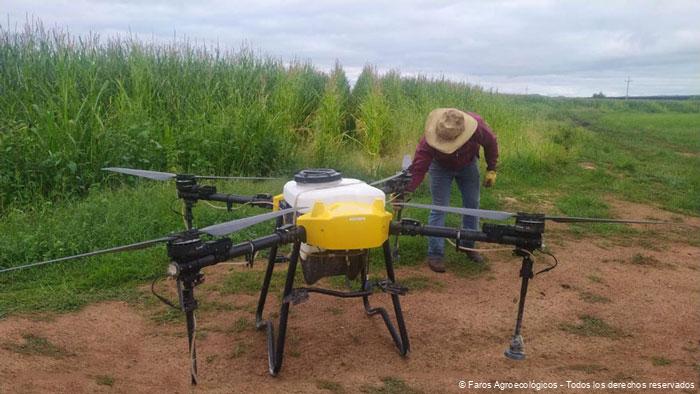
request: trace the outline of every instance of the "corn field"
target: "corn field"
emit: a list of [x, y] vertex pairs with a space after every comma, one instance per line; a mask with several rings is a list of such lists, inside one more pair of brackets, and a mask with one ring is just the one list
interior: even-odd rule
[[165, 44], [146, 43], [134, 38], [75, 37], [57, 28], [47, 29], [35, 21], [17, 31], [0, 26], [0, 211], [42, 199], [54, 200], [86, 195], [92, 189], [108, 183], [102, 167], [113, 166], [219, 175], [255, 175], [288, 174], [301, 167], [328, 166], [369, 174], [394, 171], [402, 154], [412, 152], [423, 130], [424, 117], [434, 107], [455, 107], [481, 114], [498, 134], [503, 150], [502, 165], [519, 172], [548, 167], [566, 159], [569, 150], [548, 135], [557, 132], [538, 118], [538, 101], [528, 100], [528, 105], [513, 105], [520, 98], [492, 94], [472, 85], [422, 77], [402, 77], [397, 70], [381, 74], [367, 65], [352, 88], [340, 63], [326, 74], [307, 62], [286, 63], [245, 48], [235, 52], [184, 41]]

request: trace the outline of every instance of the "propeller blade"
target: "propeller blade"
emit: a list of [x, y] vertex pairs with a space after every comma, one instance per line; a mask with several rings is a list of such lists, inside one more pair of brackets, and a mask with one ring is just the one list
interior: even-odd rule
[[375, 186], [389, 181], [399, 177], [403, 175], [403, 173], [398, 173], [396, 174], [391, 176], [380, 180], [375, 181], [369, 184], [371, 186]]
[[163, 181], [171, 179], [177, 176], [176, 174], [163, 172], [144, 170], [134, 169], [115, 167], [109, 167], [105, 168], [102, 168], [102, 170], [115, 172], [125, 174], [137, 176], [154, 180], [158, 180]]
[[227, 235], [265, 221], [269, 220], [291, 213], [296, 212], [303, 208], [298, 207], [296, 208], [290, 208], [282, 210], [239, 219], [213, 225], [198, 230], [198, 231], [214, 236], [222, 236]]
[[406, 155], [403, 157], [401, 169], [402, 167], [402, 171], [392, 176], [369, 183], [370, 186], [375, 186], [389, 181], [397, 178], [401, 176], [405, 175], [405, 171], [409, 169], [410, 165], [412, 164], [412, 160], [410, 155]]
[[403, 157], [402, 166], [402, 170], [408, 170], [412, 163], [412, 159], [410, 155], [409, 156], [408, 154]]
[[[394, 203], [394, 205], [402, 205], [406, 207], [410, 207], [426, 209], [432, 209], [439, 211], [471, 216], [477, 216], [485, 219], [504, 220], [517, 216], [515, 213], [498, 211], [492, 211], [484, 209], [475, 209], [465, 208], [447, 207], [436, 205], [405, 203]], [[669, 222], [662, 222], [654, 220], [616, 219], [594, 218], [584, 218], [564, 216], [544, 216], [545, 220], [549, 220], [560, 223], [618, 223], [622, 224], [626, 223], [647, 224], [674, 224]]]
[[231, 180], [277, 180], [281, 178], [273, 177], [255, 177], [235, 176], [195, 176], [195, 178], [200, 179], [208, 179]]
[[81, 258], [99, 255], [124, 251], [144, 249], [154, 246], [159, 243], [166, 242], [174, 238], [172, 237], [164, 237], [156, 239], [121, 246], [99, 250], [81, 254], [70, 256], [34, 263], [3, 269], [0, 270], [1, 273], [17, 270], [54, 263], [64, 261]]
[[[439, 211], [464, 215], [475, 216], [487, 219], [500, 220], [505, 220], [517, 216], [517, 214], [508, 212], [488, 210], [463, 208], [409, 203], [393, 203], [393, 205], [399, 205], [418, 208], [435, 210]], [[603, 223], [636, 224], [673, 224], [669, 222], [645, 220], [637, 220], [597, 218], [568, 217], [564, 216], [545, 216], [545, 219], [561, 223]]]
[[398, 205], [423, 209], [427, 209], [440, 211], [450, 213], [454, 213], [462, 215], [472, 216], [495, 220], [505, 220], [516, 216], [516, 214], [508, 212], [488, 210], [479, 209], [461, 208], [447, 206], [443, 206], [409, 203], [393, 203], [393, 205]]
[[[103, 168], [103, 170], [142, 177], [150, 179], [163, 181], [175, 178], [178, 174], [146, 170], [113, 167], [109, 167], [107, 168]], [[203, 176], [195, 175], [194, 177], [198, 179], [209, 179], [216, 180], [214, 179], [227, 180], [269, 180], [278, 179], [280, 178], [268, 177], [252, 177], [220, 176]]]
[[618, 223], [623, 224], [627, 223], [632, 224], [673, 224], [669, 222], [658, 221], [644, 220], [637, 220], [633, 219], [629, 220], [625, 219], [617, 219], [595, 218], [576, 217], [554, 216], [545, 216], [545, 219], [561, 223]]

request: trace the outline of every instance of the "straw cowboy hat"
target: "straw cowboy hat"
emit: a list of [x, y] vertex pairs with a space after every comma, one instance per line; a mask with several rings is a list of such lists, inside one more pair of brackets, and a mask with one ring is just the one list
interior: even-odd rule
[[439, 108], [430, 112], [426, 121], [425, 130], [425, 137], [428, 145], [445, 154], [451, 154], [467, 142], [477, 129], [478, 123], [476, 119], [465, 112], [452, 108]]

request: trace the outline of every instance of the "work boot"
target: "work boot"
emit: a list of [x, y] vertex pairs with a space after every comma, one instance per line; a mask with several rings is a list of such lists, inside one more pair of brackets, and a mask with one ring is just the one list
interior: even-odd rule
[[433, 256], [429, 256], [426, 261], [431, 270], [435, 272], [441, 273], [445, 272], [445, 265], [443, 259], [440, 257]]
[[484, 262], [484, 258], [478, 252], [474, 251], [467, 251], [466, 253], [468, 258], [474, 262], [479, 264], [483, 264]]

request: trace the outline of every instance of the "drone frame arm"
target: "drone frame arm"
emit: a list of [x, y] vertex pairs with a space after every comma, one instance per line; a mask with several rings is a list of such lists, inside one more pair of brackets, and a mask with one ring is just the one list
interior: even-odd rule
[[460, 229], [448, 227], [434, 226], [425, 226], [417, 221], [409, 219], [404, 219], [399, 222], [392, 222], [390, 226], [390, 233], [394, 234], [431, 236], [461, 240], [465, 240], [514, 245], [514, 255], [522, 257], [522, 264], [519, 275], [521, 279], [521, 285], [515, 329], [510, 341], [509, 347], [504, 353], [506, 357], [515, 360], [525, 360], [524, 344], [521, 332], [525, 303], [529, 280], [534, 278], [532, 252], [542, 247], [542, 234], [544, 230], [544, 215], [532, 214], [525, 214], [518, 217], [515, 225], [508, 225], [484, 224], [481, 231]]
[[446, 238], [461, 241], [473, 241], [511, 245], [529, 250], [536, 250], [542, 246], [542, 242], [541, 233], [533, 233], [521, 230], [517, 226], [499, 225], [484, 225], [484, 230], [480, 231], [439, 226], [422, 225], [420, 222], [410, 219], [404, 219], [399, 222], [392, 222], [390, 226], [390, 234], [414, 236], [419, 235]]
[[230, 210], [233, 204], [237, 204], [241, 205], [248, 204], [252, 206], [272, 209], [273, 205], [272, 196], [267, 194], [247, 195], [224, 194], [220, 193], [212, 193], [214, 194], [200, 196], [199, 200], [217, 201], [226, 203], [228, 209]]
[[[300, 243], [305, 240], [305, 228], [289, 225], [278, 228], [275, 233], [246, 242], [231, 245], [231, 239], [223, 238], [203, 244], [199, 243], [188, 244], [186, 238], [181, 246], [174, 243], [168, 243], [168, 254], [175, 260], [168, 269], [169, 274], [177, 279], [181, 308], [186, 315], [188, 341], [191, 360], [191, 383], [194, 387], [197, 383], [197, 360], [195, 342], [196, 321], [194, 316], [194, 312], [198, 305], [194, 295], [194, 288], [203, 281], [201, 269], [235, 257], [250, 255], [261, 249], [272, 248], [271, 258], [274, 259], [278, 245], [288, 243], [294, 243], [297, 257]], [[278, 340], [279, 355], [273, 350], [272, 354], [281, 360], [284, 343], [284, 334]], [[279, 365], [282, 361], [275, 361], [274, 365]]]
[[272, 208], [272, 196], [268, 194], [244, 195], [217, 193], [215, 185], [201, 185], [197, 183], [196, 179], [192, 177], [177, 179], [176, 184], [178, 197], [192, 204], [199, 200], [217, 201], [226, 203], [228, 209], [230, 210], [233, 204], [248, 204], [255, 206], [266, 208]]
[[178, 274], [188, 272], [196, 272], [206, 267], [214, 265], [232, 258], [250, 255], [260, 250], [267, 249], [282, 244], [292, 243], [301, 240], [305, 240], [305, 232], [303, 227], [298, 227], [290, 225], [278, 229], [275, 233], [248, 241], [239, 243], [232, 245], [225, 253], [214, 253], [208, 254], [202, 257], [192, 259], [188, 261], [172, 263], [178, 265], [173, 273]]

